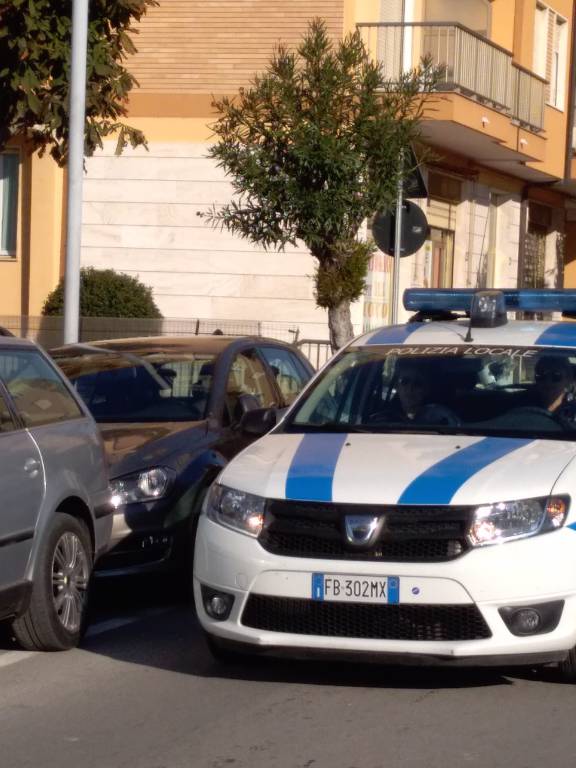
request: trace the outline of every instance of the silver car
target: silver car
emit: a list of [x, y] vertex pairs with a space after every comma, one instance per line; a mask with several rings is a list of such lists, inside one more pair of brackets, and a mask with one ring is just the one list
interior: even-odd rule
[[9, 619], [18, 642], [28, 650], [63, 650], [77, 645], [85, 625], [89, 589], [94, 561], [108, 545], [112, 522], [106, 463], [100, 436], [93, 419], [67, 381], [41, 350], [31, 342], [2, 336], [0, 340], [0, 620]]

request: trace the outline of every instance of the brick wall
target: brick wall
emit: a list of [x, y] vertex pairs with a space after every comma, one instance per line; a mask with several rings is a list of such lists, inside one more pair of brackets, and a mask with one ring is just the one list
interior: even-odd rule
[[230, 93], [247, 84], [254, 73], [263, 70], [275, 45], [281, 41], [293, 46], [299, 41], [310, 19], [317, 16], [325, 19], [332, 34], [340, 38], [343, 28], [343, 0], [160, 0], [160, 5], [149, 10], [140, 25], [139, 34], [133, 37], [139, 52], [128, 60], [127, 65], [139, 82], [141, 92], [172, 93]]

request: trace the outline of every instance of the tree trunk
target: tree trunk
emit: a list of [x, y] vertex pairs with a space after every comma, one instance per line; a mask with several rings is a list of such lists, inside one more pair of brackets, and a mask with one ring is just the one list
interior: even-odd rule
[[330, 336], [330, 342], [334, 353], [354, 337], [353, 327], [351, 322], [350, 301], [346, 300], [342, 300], [339, 304], [328, 309], [328, 320]]

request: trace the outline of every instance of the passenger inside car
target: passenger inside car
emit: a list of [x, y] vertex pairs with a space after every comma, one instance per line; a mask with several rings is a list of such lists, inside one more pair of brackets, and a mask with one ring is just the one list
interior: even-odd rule
[[456, 425], [459, 421], [458, 417], [454, 411], [440, 402], [440, 398], [436, 391], [438, 382], [434, 376], [434, 371], [422, 360], [417, 361], [401, 357], [396, 363], [393, 386], [395, 390], [387, 406], [381, 414], [375, 414], [376, 419], [383, 414], [387, 420], [404, 422], [405, 421], [419, 423], [435, 423], [441, 425]]

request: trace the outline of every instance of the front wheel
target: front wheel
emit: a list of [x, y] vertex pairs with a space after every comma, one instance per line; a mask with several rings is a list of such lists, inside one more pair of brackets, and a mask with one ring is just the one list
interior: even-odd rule
[[55, 651], [66, 650], [77, 645], [85, 629], [90, 585], [93, 565], [90, 538], [86, 525], [81, 521], [67, 514], [56, 513], [43, 545], [38, 554], [30, 602], [25, 613], [14, 621], [12, 626], [16, 639], [24, 649], [37, 651]]

